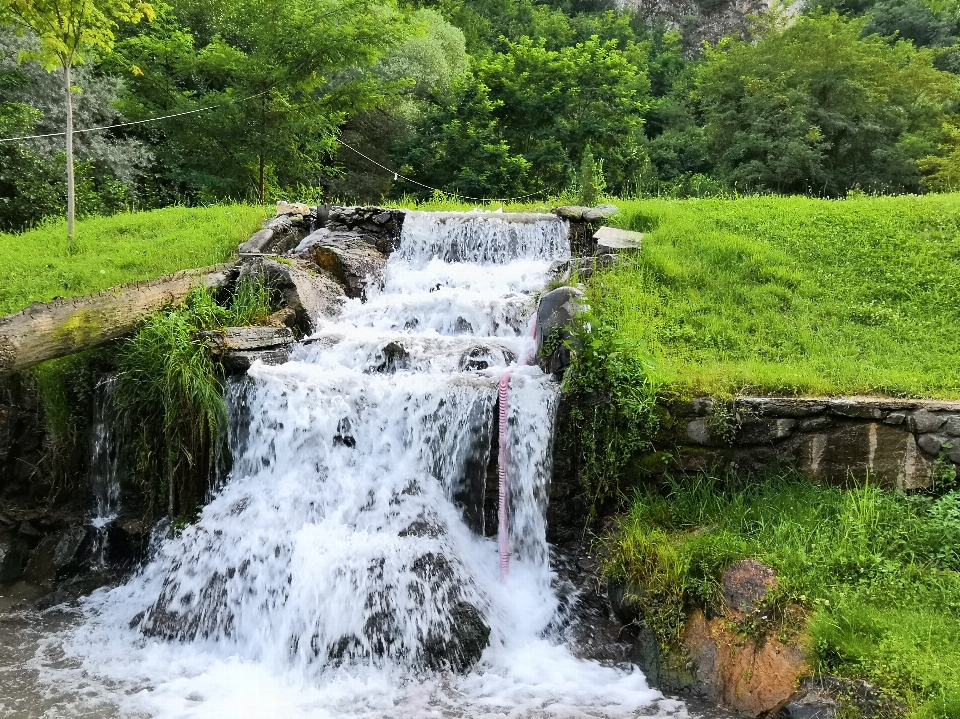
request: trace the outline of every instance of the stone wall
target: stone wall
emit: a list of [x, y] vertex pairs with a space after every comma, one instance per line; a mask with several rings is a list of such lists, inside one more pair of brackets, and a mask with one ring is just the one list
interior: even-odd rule
[[911, 400], [868, 397], [826, 398], [790, 398], [742, 397], [730, 402], [718, 402], [706, 397], [666, 407], [663, 422], [675, 446], [669, 449], [684, 470], [703, 470], [719, 466], [735, 466], [742, 471], [757, 472], [773, 464], [794, 466], [811, 479], [839, 484], [867, 479], [883, 487], [911, 490], [929, 487], [938, 477], [956, 470], [960, 462], [960, 401]]

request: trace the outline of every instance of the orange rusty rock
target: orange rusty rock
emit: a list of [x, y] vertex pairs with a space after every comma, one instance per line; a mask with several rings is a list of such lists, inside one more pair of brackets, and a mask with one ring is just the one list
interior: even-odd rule
[[695, 679], [703, 695], [734, 711], [752, 716], [776, 712], [788, 701], [802, 679], [811, 673], [803, 643], [799, 640], [785, 643], [775, 636], [751, 637], [745, 638], [735, 633], [723, 618], [708, 619], [697, 609], [687, 621], [682, 641], [690, 659]]

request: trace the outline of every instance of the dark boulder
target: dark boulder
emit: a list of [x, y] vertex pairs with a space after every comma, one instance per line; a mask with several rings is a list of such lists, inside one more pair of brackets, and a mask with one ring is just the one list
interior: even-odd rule
[[756, 610], [766, 597], [769, 591], [776, 586], [776, 575], [773, 569], [753, 559], [743, 559], [732, 564], [722, 573], [721, 586], [724, 603], [729, 610], [749, 614]]
[[571, 327], [573, 319], [580, 310], [583, 297], [583, 292], [574, 287], [564, 286], [551, 291], [541, 296], [537, 311], [536, 344], [538, 349], [537, 354], [541, 368], [546, 372], [562, 374], [571, 362], [570, 351], [566, 344], [572, 338]]

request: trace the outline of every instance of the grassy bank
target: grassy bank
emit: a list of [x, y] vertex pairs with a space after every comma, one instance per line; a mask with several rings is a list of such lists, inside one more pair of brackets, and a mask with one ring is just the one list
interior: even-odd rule
[[815, 485], [793, 475], [779, 475], [751, 485], [702, 477], [673, 482], [666, 493], [638, 496], [607, 543], [606, 573], [629, 582], [653, 629], [664, 643], [678, 636], [685, 606], [705, 606], [717, 601], [718, 580], [724, 568], [737, 559], [754, 557], [779, 571], [776, 603], [794, 602], [807, 608], [814, 666], [819, 673], [867, 679], [906, 704], [913, 716], [957, 719], [960, 706], [960, 491], [951, 492], [940, 498], [895, 495], [872, 488], [846, 490]]
[[618, 202], [622, 212], [611, 221], [621, 227], [646, 232], [638, 262], [598, 276], [588, 283], [590, 300], [598, 320], [611, 327], [618, 339], [647, 347], [654, 358], [661, 383], [679, 393], [880, 394], [960, 398], [960, 340], [954, 308], [960, 306], [960, 194], [913, 197], [862, 197], [840, 201], [788, 197], [694, 200], [660, 199]]
[[34, 302], [86, 294], [125, 283], [150, 279], [181, 270], [223, 262], [235, 255], [237, 245], [256, 231], [269, 212], [268, 208], [246, 205], [226, 205], [197, 208], [173, 207], [147, 212], [121, 214], [78, 221], [76, 247], [72, 250], [67, 246], [65, 224], [52, 224], [20, 234], [0, 234], [0, 316], [15, 312]]

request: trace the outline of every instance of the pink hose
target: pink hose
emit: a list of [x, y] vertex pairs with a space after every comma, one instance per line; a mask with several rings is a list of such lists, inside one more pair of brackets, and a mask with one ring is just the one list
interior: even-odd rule
[[500, 561], [500, 573], [501, 581], [505, 581], [508, 573], [510, 556], [509, 545], [509, 520], [507, 504], [508, 460], [508, 445], [506, 441], [506, 436], [508, 425], [508, 394], [510, 378], [513, 372], [512, 368], [504, 374], [499, 383], [499, 446], [498, 469], [499, 480], [498, 531], [498, 542]]
[[[517, 365], [506, 371], [499, 381], [498, 395], [499, 399], [499, 444], [498, 467], [499, 488], [498, 497], [498, 545], [500, 561], [500, 572], [501, 582], [505, 581], [508, 574], [510, 557], [509, 542], [508, 487], [508, 446], [507, 439], [509, 408], [509, 389], [510, 379]], [[532, 358], [531, 354], [528, 350], [518, 361], [518, 365], [525, 365], [530, 363]], [[532, 327], [531, 336], [535, 338], [536, 328], [536, 320]]]

